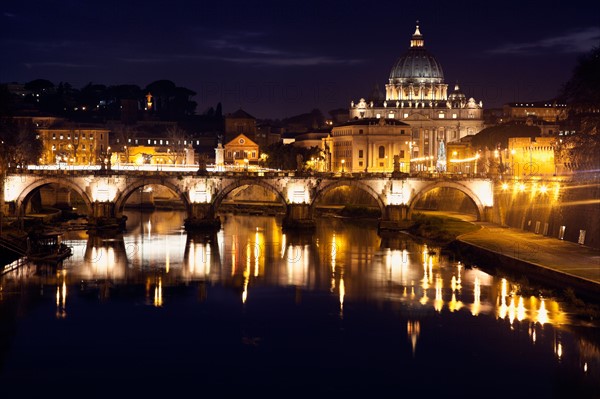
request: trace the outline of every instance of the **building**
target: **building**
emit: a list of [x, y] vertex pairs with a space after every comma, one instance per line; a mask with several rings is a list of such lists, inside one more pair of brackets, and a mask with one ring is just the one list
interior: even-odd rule
[[364, 119], [381, 118], [400, 121], [410, 125], [410, 133], [413, 142], [412, 153], [413, 158], [437, 157], [440, 148], [449, 142], [456, 141], [468, 135], [474, 135], [484, 128], [483, 104], [465, 96], [457, 83], [452, 91], [448, 93], [448, 86], [445, 82], [442, 67], [425, 47], [423, 36], [418, 25], [411, 39], [409, 48], [392, 67], [385, 89], [385, 97], [374, 95], [367, 100], [363, 97], [357, 102], [352, 102], [349, 111], [350, 119]]
[[556, 164], [555, 155], [556, 138], [552, 137], [515, 137], [509, 138], [507, 151], [504, 155], [504, 162], [508, 164], [506, 169], [512, 172], [515, 177], [521, 176], [546, 176], [560, 174], [564, 173], [563, 168]]
[[104, 161], [110, 152], [109, 141], [110, 130], [102, 126], [79, 124], [61, 123], [63, 124], [54, 125], [47, 127], [39, 127], [36, 129], [43, 146], [40, 164], [53, 164], [62, 163], [80, 165], [95, 165]]
[[326, 158], [326, 167], [328, 171], [339, 172], [391, 172], [395, 170], [408, 173], [410, 169], [411, 153], [411, 130], [409, 125], [396, 119], [374, 118], [361, 118], [332, 128], [330, 136], [324, 139]]
[[518, 120], [525, 120], [530, 117], [534, 117], [550, 123], [556, 123], [567, 118], [567, 105], [563, 103], [559, 103], [554, 100], [548, 100], [550, 101], [531, 102], [508, 103], [503, 106], [503, 115], [505, 121]]
[[235, 112], [225, 116], [225, 136], [227, 139], [235, 137], [241, 134], [252, 140], [256, 140], [257, 127], [256, 118], [245, 111], [240, 109]]
[[257, 164], [259, 159], [259, 146], [253, 141], [243, 134], [241, 134], [228, 142], [224, 146], [224, 158], [225, 164], [228, 164], [237, 166], [246, 167], [251, 164]]

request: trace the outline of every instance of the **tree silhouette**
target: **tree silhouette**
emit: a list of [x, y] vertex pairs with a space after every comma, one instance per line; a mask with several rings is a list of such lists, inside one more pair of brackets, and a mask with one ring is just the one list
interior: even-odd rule
[[596, 47], [586, 54], [582, 55], [573, 71], [572, 77], [563, 86], [560, 97], [568, 103], [569, 118], [572, 124], [579, 125], [577, 133], [566, 137], [561, 148], [570, 160], [571, 167], [579, 170], [600, 171], [600, 47]]

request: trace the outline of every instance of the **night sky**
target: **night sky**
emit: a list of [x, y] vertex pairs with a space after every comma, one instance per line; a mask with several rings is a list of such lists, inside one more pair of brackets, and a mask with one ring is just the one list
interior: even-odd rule
[[410, 1], [238, 1], [133, 1], [61, 1], [40, 0], [36, 1], [3, 1], [0, 7], [0, 83], [16, 82], [24, 83], [41, 77], [55, 83], [68, 82], [78, 89], [91, 82], [102, 84], [136, 84], [142, 87], [156, 80], [167, 79], [197, 92], [198, 114], [221, 100], [224, 112], [232, 112], [241, 107], [258, 118], [281, 118], [320, 108], [326, 115], [331, 109], [348, 108], [350, 101], [369, 96], [376, 84], [383, 90], [394, 62], [406, 51], [418, 19], [426, 46], [443, 67], [445, 80], [451, 87], [458, 81], [467, 96], [483, 101], [484, 108], [500, 107], [505, 102], [545, 100], [556, 95], [560, 87], [570, 76], [579, 55], [600, 44], [600, 2], [566, 1], [434, 2]]

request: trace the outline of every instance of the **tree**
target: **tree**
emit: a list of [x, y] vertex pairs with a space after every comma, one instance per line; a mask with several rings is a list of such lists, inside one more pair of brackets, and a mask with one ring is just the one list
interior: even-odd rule
[[564, 155], [568, 158], [571, 167], [579, 170], [596, 171], [600, 170], [600, 72], [600, 47], [596, 47], [580, 57], [571, 77], [563, 86], [560, 96], [568, 105], [570, 123], [580, 126], [576, 133], [565, 138], [561, 147]]
[[[321, 155], [318, 147], [305, 148], [301, 147], [296, 147], [291, 144], [284, 144], [281, 142], [277, 142], [267, 146], [264, 152], [267, 155], [265, 159], [265, 166], [275, 169], [288, 170], [305, 170], [310, 168], [310, 164], [308, 162], [312, 159], [319, 159]], [[298, 165], [298, 160], [301, 160], [301, 165]]]
[[180, 164], [185, 162], [185, 153], [186, 145], [184, 144], [187, 139], [187, 133], [182, 129], [177, 126], [167, 128], [167, 136], [169, 141], [168, 150], [169, 155], [168, 157], [171, 163], [176, 164]]
[[42, 151], [42, 142], [37, 138], [35, 129], [31, 123], [24, 125], [17, 125], [10, 120], [3, 120], [0, 126], [0, 142], [1, 148], [0, 160], [2, 171], [37, 163]]

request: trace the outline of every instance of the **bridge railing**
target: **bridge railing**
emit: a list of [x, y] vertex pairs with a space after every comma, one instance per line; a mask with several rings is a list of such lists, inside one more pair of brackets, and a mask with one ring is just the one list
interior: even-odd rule
[[445, 173], [429, 172], [421, 172], [409, 174], [402, 172], [329, 172], [282, 170], [255, 168], [247, 170], [236, 168], [227, 168], [223, 170], [215, 170], [212, 166], [200, 172], [197, 165], [152, 165], [120, 164], [114, 165], [109, 168], [102, 168], [98, 165], [71, 165], [61, 164], [59, 165], [31, 165], [8, 174], [28, 174], [54, 176], [59, 175], [81, 176], [98, 175], [151, 176], [192, 176], [192, 175], [241, 177], [249, 178], [256, 177], [313, 177], [331, 179], [373, 179], [382, 178], [386, 179], [393, 178], [397, 179], [416, 178], [428, 180], [464, 180], [488, 178], [485, 174]]

